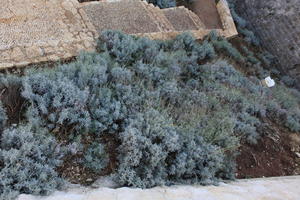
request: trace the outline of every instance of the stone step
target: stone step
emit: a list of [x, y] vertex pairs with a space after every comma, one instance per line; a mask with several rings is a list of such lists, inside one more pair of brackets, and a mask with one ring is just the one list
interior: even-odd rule
[[173, 31], [175, 30], [172, 24], [166, 17], [163, 12], [160, 8], [155, 6], [152, 4], [145, 1], [141, 1], [142, 3], [146, 8], [149, 12], [152, 17], [157, 24], [160, 29], [160, 32], [166, 32]]
[[162, 9], [163, 12], [166, 17], [171, 23], [176, 31], [181, 31], [194, 30], [205, 29], [205, 27], [204, 25], [198, 16], [192, 13], [193, 12], [187, 9], [183, 6], [179, 6], [181, 7], [176, 7], [172, 8]]
[[206, 29], [206, 27], [204, 23], [202, 21], [198, 15], [197, 15], [192, 11], [186, 8], [185, 9], [187, 10], [188, 14], [192, 20], [193, 20], [195, 24], [198, 28], [199, 29]]
[[99, 33], [105, 30], [117, 30], [122, 31], [128, 34], [149, 33], [156, 32], [160, 32], [165, 28], [160, 26], [156, 21], [157, 19], [155, 15], [151, 12], [149, 10], [141, 0], [121, 0], [123, 1], [107, 2], [98, 2], [84, 3], [83, 8], [98, 32]]

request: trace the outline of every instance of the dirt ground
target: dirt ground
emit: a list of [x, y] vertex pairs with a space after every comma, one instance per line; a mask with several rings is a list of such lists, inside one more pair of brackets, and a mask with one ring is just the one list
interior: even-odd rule
[[[117, 167], [117, 149], [119, 145], [119, 141], [118, 141], [111, 135], [108, 134], [100, 138], [96, 138], [92, 135], [85, 140], [81, 141], [85, 148], [94, 141], [100, 139], [103, 144], [107, 144], [105, 148], [109, 155], [109, 163], [105, 169], [96, 172], [84, 166], [82, 163], [84, 155], [82, 151], [78, 152], [74, 155], [70, 155], [65, 157], [63, 163], [57, 170], [60, 175], [71, 183], [77, 184], [79, 183], [83, 185], [89, 185], [96, 181], [99, 177], [109, 175], [115, 171]], [[66, 138], [64, 139], [60, 138], [60, 140], [66, 140]]]
[[246, 178], [269, 177], [275, 176], [300, 175], [300, 135], [295, 133], [291, 133], [283, 129], [276, 126], [276, 124], [272, 124], [270, 129], [266, 131], [263, 137], [259, 140], [257, 144], [253, 145], [247, 144], [242, 144], [239, 150], [240, 155], [237, 158], [237, 169], [236, 178]]
[[178, 6], [184, 6], [191, 10], [196, 14], [197, 14], [208, 29], [213, 29], [222, 28], [222, 24], [216, 7], [215, 1], [209, 0], [195, 0], [190, 3], [186, 3], [186, 1], [180, 0], [177, 1]]

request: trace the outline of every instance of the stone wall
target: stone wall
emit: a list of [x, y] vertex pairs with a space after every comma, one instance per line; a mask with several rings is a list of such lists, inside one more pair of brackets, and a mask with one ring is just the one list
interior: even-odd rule
[[300, 0], [235, 0], [238, 13], [250, 23], [252, 28], [260, 39], [264, 47], [274, 55], [277, 57], [280, 63], [280, 69], [294, 77], [300, 82]]

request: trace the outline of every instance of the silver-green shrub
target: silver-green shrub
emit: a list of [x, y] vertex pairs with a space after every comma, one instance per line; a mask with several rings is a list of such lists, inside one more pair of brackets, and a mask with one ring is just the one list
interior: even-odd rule
[[46, 195], [53, 191], [62, 187], [64, 182], [58, 175], [58, 173], [54, 170], [60, 165], [63, 154], [62, 148], [44, 129], [20, 125], [22, 126], [7, 128], [3, 133], [0, 141], [0, 199], [5, 200], [14, 199], [19, 193], [42, 195]]
[[[4, 107], [3, 106], [1, 100], [0, 103], [0, 131], [2, 132], [6, 124], [7, 118], [6, 112]], [[1, 133], [0, 135], [1, 137]]]
[[92, 144], [88, 146], [84, 153], [84, 158], [82, 161], [83, 165], [88, 168], [92, 170], [97, 173], [98, 172], [106, 167], [107, 167], [109, 160], [108, 156], [105, 150], [105, 146], [101, 143], [93, 142]]
[[129, 120], [128, 125], [120, 135], [121, 145], [119, 148], [120, 152], [119, 160], [120, 164], [117, 175], [117, 181], [124, 185], [144, 188], [159, 185], [167, 185], [177, 183], [184, 183], [193, 184], [197, 183], [204, 184], [211, 184], [218, 180], [218, 174], [226, 167], [224, 161], [224, 155], [221, 149], [217, 146], [206, 143], [201, 136], [192, 132], [184, 132], [184, 130], [177, 129], [170, 119], [166, 118], [163, 113], [161, 113], [156, 110], [150, 109], [144, 113], [140, 113], [134, 118]]

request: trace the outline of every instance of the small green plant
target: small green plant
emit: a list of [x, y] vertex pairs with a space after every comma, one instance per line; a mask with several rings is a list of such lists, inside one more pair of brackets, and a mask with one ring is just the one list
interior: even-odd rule
[[209, 34], [208, 39], [210, 42], [217, 50], [222, 51], [228, 56], [239, 62], [245, 62], [245, 59], [241, 53], [229, 42], [224, 38], [223, 37], [219, 37], [216, 32], [213, 31]]
[[105, 168], [108, 164], [109, 160], [107, 153], [105, 151], [104, 145], [100, 143], [94, 142], [88, 147], [84, 154], [84, 160], [82, 161], [84, 165], [85, 166], [92, 170], [96, 172], [98, 172]]
[[248, 62], [250, 62], [252, 64], [257, 64], [261, 62], [255, 57], [255, 56], [253, 52], [249, 50], [246, 46], [242, 46], [242, 49], [247, 56], [247, 58], [246, 58]]

